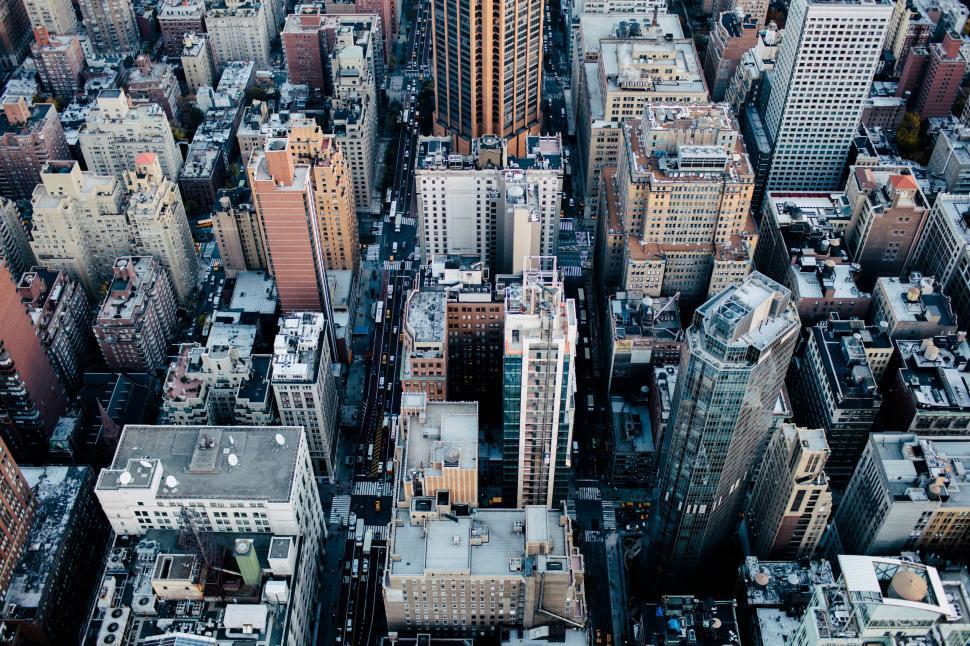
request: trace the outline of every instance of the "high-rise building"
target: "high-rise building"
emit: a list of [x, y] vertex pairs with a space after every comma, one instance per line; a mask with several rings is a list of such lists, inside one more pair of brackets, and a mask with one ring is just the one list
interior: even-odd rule
[[[767, 184], [768, 190], [832, 190], [841, 185], [850, 146], [857, 132], [861, 111], [882, 53], [882, 44], [894, 6], [887, 0], [861, 3], [850, 1], [796, 0], [791, 4], [785, 27], [785, 37], [779, 49], [776, 66], [769, 75], [771, 86], [764, 117], [773, 150]], [[844, 36], [833, 40], [832, 34], [840, 32]]]
[[733, 78], [744, 53], [753, 48], [758, 43], [760, 27], [763, 18], [752, 14], [745, 15], [743, 10], [736, 8], [736, 10], [721, 13], [712, 30], [705, 55], [704, 68], [706, 81], [713, 101], [723, 101], [728, 87]]
[[526, 154], [518, 158], [508, 158], [507, 142], [495, 137], [484, 137], [473, 142], [471, 155], [456, 155], [451, 141], [446, 138], [420, 138], [416, 154], [416, 180], [418, 242], [424, 258], [434, 255], [474, 257], [500, 273], [516, 273], [521, 270], [521, 259], [527, 255], [555, 255], [558, 242], [564, 162], [561, 142], [558, 137], [527, 136], [525, 145]]
[[897, 554], [902, 551], [916, 550], [955, 555], [965, 550], [970, 540], [970, 492], [964, 486], [963, 466], [970, 458], [970, 448], [964, 437], [930, 437], [909, 433], [874, 433], [868, 442], [835, 516], [839, 539], [846, 553], [877, 555]]
[[31, 47], [32, 56], [36, 63], [43, 88], [55, 97], [66, 102], [71, 102], [82, 83], [82, 73], [86, 65], [86, 59], [77, 35], [71, 34], [52, 35], [43, 27], [39, 27], [34, 30], [35, 40]]
[[37, 263], [36, 262], [19, 209], [14, 201], [4, 198], [0, 198], [0, 263], [5, 264], [12, 275], [19, 275]]
[[811, 428], [823, 429], [832, 452], [825, 470], [841, 490], [851, 476], [883, 401], [878, 385], [889, 365], [894, 349], [889, 337], [879, 328], [867, 326], [861, 319], [844, 320], [835, 317], [810, 328], [807, 340], [799, 356], [795, 358], [788, 386], [796, 421]]
[[745, 517], [745, 522], [753, 552], [761, 558], [772, 559], [798, 560], [811, 558], [827, 525], [832, 509], [832, 496], [824, 470], [830, 451], [823, 431], [785, 424], [770, 438]]
[[3, 113], [0, 117], [0, 195], [12, 200], [29, 199], [40, 179], [41, 168], [47, 161], [72, 159], [56, 108], [52, 104], [40, 103], [29, 106], [25, 97], [15, 97], [3, 101]]
[[202, 86], [212, 86], [215, 80], [215, 72], [208, 35], [204, 33], [193, 33], [185, 34], [180, 52], [183, 71], [185, 75], [188, 92], [194, 95]]
[[205, 23], [206, 7], [203, 0], [165, 0], [157, 5], [156, 17], [160, 34], [163, 41], [164, 53], [171, 59], [182, 54], [185, 37], [191, 34], [204, 34], [206, 30]]
[[660, 575], [669, 578], [694, 575], [736, 528], [747, 488], [759, 465], [770, 434], [772, 414], [801, 327], [788, 290], [756, 271], [739, 284], [708, 300], [696, 310], [691, 327], [686, 331], [687, 343], [680, 366], [674, 406], [665, 436], [661, 457], [660, 536], [656, 546]]
[[941, 177], [945, 183], [947, 193], [970, 193], [970, 129], [962, 125], [955, 128], [944, 128], [940, 130], [926, 169], [931, 175]]
[[133, 3], [127, 0], [80, 0], [79, 4], [88, 38], [95, 51], [104, 54], [131, 54], [140, 50], [140, 38], [134, 15]]
[[955, 103], [968, 62], [967, 56], [961, 51], [962, 41], [960, 34], [950, 31], [944, 34], [942, 41], [928, 45], [928, 55], [924, 75], [916, 98], [915, 109], [922, 119], [949, 116]]
[[490, 134], [509, 140], [511, 154], [525, 154], [526, 136], [537, 134], [541, 124], [543, 0], [518, 0], [510, 4], [496, 3], [471, 11], [458, 0], [432, 5], [431, 24], [433, 74], [435, 81], [435, 134], [453, 136], [459, 152], [470, 153], [472, 140]]
[[30, 317], [22, 305], [15, 278], [11, 276], [7, 267], [0, 264], [0, 310], [2, 317], [0, 328], [0, 434], [9, 449], [20, 462], [41, 461], [47, 456], [49, 438], [67, 405], [66, 393], [58, 381], [56, 372]]
[[565, 499], [568, 488], [575, 405], [577, 339], [578, 323], [574, 301], [565, 297], [555, 257], [526, 257], [521, 284], [510, 285], [506, 292], [504, 359], [503, 503], [508, 506], [544, 505], [552, 510]]
[[944, 293], [952, 299], [953, 309], [959, 322], [970, 321], [970, 243], [970, 231], [966, 224], [965, 215], [970, 209], [970, 196], [966, 195], [942, 193], [934, 201], [922, 235], [919, 239], [911, 267], [926, 276], [933, 276], [938, 280]]
[[531, 628], [565, 623], [584, 627], [587, 615], [584, 559], [578, 548], [574, 546], [571, 520], [563, 511], [538, 505], [517, 509], [480, 509], [473, 515], [454, 516], [453, 508], [432, 496], [413, 501], [410, 509], [397, 509], [390, 529], [388, 566], [382, 585], [389, 629], [399, 631], [446, 631], [469, 636], [492, 635], [511, 627]]
[[913, 272], [907, 278], [881, 277], [877, 279], [873, 295], [872, 313], [869, 320], [884, 328], [891, 339], [922, 339], [940, 335], [954, 335], [957, 331], [957, 322], [948, 296], [941, 292], [933, 277], [924, 277], [917, 272]]
[[40, 267], [34, 267], [20, 276], [17, 288], [21, 301], [32, 321], [37, 334], [63, 387], [70, 393], [75, 393], [82, 383], [84, 370], [82, 363], [86, 355], [93, 347], [93, 339], [91, 331], [91, 307], [82, 286], [63, 271], [53, 271]]
[[0, 69], [11, 70], [19, 66], [23, 61], [28, 52], [31, 38], [31, 25], [23, 2], [15, 0], [5, 0], [0, 6]]
[[153, 104], [132, 107], [128, 97], [122, 89], [105, 89], [99, 93], [96, 107], [90, 111], [86, 122], [79, 132], [79, 142], [88, 170], [104, 175], [114, 175], [120, 178], [127, 171], [134, 167], [138, 156], [147, 152], [156, 153], [164, 175], [173, 179], [178, 177], [183, 163], [182, 156], [176, 143], [166, 114], [160, 106]]
[[115, 175], [100, 175], [94, 172], [82, 171], [77, 161], [53, 161], [44, 165], [41, 172], [41, 184], [37, 185], [33, 194], [33, 238], [31, 246], [39, 264], [52, 270], [63, 270], [84, 286], [89, 298], [97, 298], [103, 283], [110, 280], [115, 259], [131, 251], [126, 214], [127, 203], [123, 185]]
[[29, 18], [31, 27], [35, 30], [42, 27], [50, 33], [64, 35], [77, 32], [79, 26], [72, 0], [25, 0], [24, 4]]
[[270, 64], [270, 42], [277, 33], [270, 34], [267, 13], [268, 9], [267, 4], [259, 0], [218, 0], [208, 6], [205, 16], [205, 25], [212, 51], [214, 68], [219, 72], [229, 61], [254, 61], [261, 69]]
[[125, 256], [117, 259], [114, 265], [112, 279], [94, 324], [94, 334], [109, 369], [120, 372], [151, 372], [166, 360], [167, 346], [174, 336], [176, 323], [176, 304], [167, 273], [158, 260], [148, 256]]
[[608, 392], [620, 395], [635, 395], [648, 380], [655, 366], [670, 364], [679, 365], [683, 344], [683, 332], [680, 320], [680, 310], [676, 299], [672, 297], [652, 298], [637, 292], [618, 292], [607, 300], [606, 319], [609, 330], [608, 342], [604, 348], [607, 385]]
[[4, 442], [0, 436], [0, 511], [0, 586], [0, 598], [4, 595], [13, 574], [14, 568], [24, 548], [30, 526], [35, 502], [30, 486]]
[[336, 461], [339, 436], [338, 421], [338, 393], [332, 365], [334, 361], [332, 350], [331, 329], [324, 315], [318, 312], [295, 312], [281, 317], [279, 330], [274, 343], [272, 385], [282, 425], [302, 426], [306, 432], [306, 440], [315, 473], [334, 482], [336, 477]]
[[235, 277], [237, 272], [267, 268], [266, 252], [263, 243], [262, 233], [255, 208], [252, 203], [251, 194], [246, 188], [239, 191], [227, 190], [220, 193], [217, 206], [212, 215], [212, 230], [227, 277]]
[[140, 54], [135, 61], [135, 68], [129, 71], [128, 81], [126, 87], [132, 106], [138, 106], [156, 104], [163, 109], [168, 119], [174, 123], [178, 120], [181, 108], [180, 98], [181, 90], [172, 65], [164, 62], [153, 62], [147, 54]]
[[402, 392], [423, 392], [429, 401], [447, 401], [448, 351], [448, 339], [446, 333], [446, 317], [447, 297], [444, 291], [426, 291], [414, 288], [406, 297], [402, 327], [403, 342], [399, 369]]
[[177, 299], [182, 302], [188, 299], [195, 289], [199, 267], [191, 232], [178, 186], [172, 179], [164, 175], [157, 156], [153, 153], [143, 153], [136, 158], [133, 170], [124, 172], [124, 180], [130, 193], [127, 216], [133, 242], [133, 253], [152, 256], [161, 263], [167, 272]]

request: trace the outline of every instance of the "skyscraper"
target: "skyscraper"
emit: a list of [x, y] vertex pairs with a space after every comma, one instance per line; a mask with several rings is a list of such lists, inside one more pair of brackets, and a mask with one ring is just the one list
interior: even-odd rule
[[661, 477], [660, 534], [656, 545], [661, 574], [666, 577], [689, 576], [696, 572], [713, 550], [724, 545], [737, 523], [749, 481], [759, 464], [770, 433], [772, 412], [797, 340], [800, 324], [789, 290], [756, 271], [737, 286], [732, 286], [697, 308], [686, 341], [673, 408], [661, 456]]
[[857, 130], [863, 103], [867, 97], [876, 67], [881, 58], [884, 35], [893, 12], [893, 5], [887, 0], [856, 1], [793, 0], [785, 27], [785, 37], [779, 49], [776, 66], [769, 76], [771, 86], [765, 116], [765, 124], [774, 149], [767, 182], [769, 190], [833, 190], [840, 185], [851, 142]]
[[509, 140], [511, 154], [523, 154], [526, 134], [538, 134], [542, 83], [543, 0], [518, 0], [477, 4], [464, 0], [443, 0], [432, 3], [432, 52], [434, 68], [436, 107], [435, 134], [454, 135], [459, 151], [468, 153], [472, 140], [486, 134], [493, 134]]
[[545, 505], [551, 509], [566, 497], [570, 465], [569, 460], [574, 418], [577, 321], [574, 300], [565, 298], [554, 256], [525, 258], [522, 283], [510, 285], [507, 290], [504, 353], [504, 407], [503, 464], [504, 472], [503, 503], [521, 508], [528, 505]]
[[125, 0], [80, 0], [79, 4], [88, 36], [95, 50], [100, 53], [119, 54], [128, 54], [139, 50], [140, 42], [132, 2]]
[[4, 594], [27, 538], [31, 523], [34, 499], [30, 486], [1, 438], [0, 439], [0, 513], [0, 568], [0, 598]]

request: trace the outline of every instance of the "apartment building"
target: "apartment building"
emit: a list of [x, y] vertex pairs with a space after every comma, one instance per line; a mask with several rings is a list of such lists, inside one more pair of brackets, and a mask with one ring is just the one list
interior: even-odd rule
[[355, 32], [369, 32], [370, 36], [364, 40], [374, 51], [373, 59], [378, 80], [382, 82], [385, 54], [391, 50], [385, 46], [384, 37], [392, 29], [382, 11], [353, 11], [342, 13], [347, 6], [341, 3], [328, 6], [326, 14], [319, 4], [300, 4], [286, 17], [281, 36], [283, 51], [289, 78], [293, 84], [307, 84], [313, 87], [324, 87], [328, 79], [328, 60], [338, 31], [346, 27]]
[[134, 5], [127, 0], [80, 0], [79, 4], [87, 37], [93, 48], [98, 54], [120, 55], [133, 54], [140, 50], [140, 37], [134, 14]]
[[0, 437], [0, 499], [4, 512], [0, 517], [0, 595], [4, 595], [13, 575], [14, 569], [24, 548], [31, 525], [33, 510], [35, 503], [31, 488], [3, 440]]
[[835, 516], [840, 541], [847, 552], [855, 554], [882, 555], [914, 550], [956, 555], [965, 549], [970, 536], [970, 493], [960, 486], [964, 480], [962, 465], [970, 455], [965, 437], [929, 437], [912, 433], [874, 433], [870, 438]]
[[233, 61], [253, 61], [260, 69], [269, 65], [271, 39], [276, 35], [270, 33], [267, 15], [267, 5], [259, 0], [218, 0], [208, 5], [205, 17], [205, 24], [211, 48], [214, 68], [220, 72], [227, 63]]
[[178, 301], [184, 303], [195, 290], [199, 268], [191, 231], [186, 216], [179, 188], [172, 179], [164, 175], [158, 157], [153, 153], [143, 153], [136, 158], [134, 170], [125, 172], [124, 179], [130, 196], [128, 204], [127, 217], [133, 239], [134, 253], [155, 257], [166, 270]]
[[217, 244], [227, 277], [235, 277], [238, 272], [265, 269], [267, 265], [266, 253], [263, 243], [262, 233], [250, 191], [244, 188], [240, 191], [226, 190], [220, 191], [217, 206], [212, 215], [212, 226], [213, 236]]
[[180, 52], [180, 58], [189, 94], [195, 94], [202, 86], [212, 86], [216, 79], [210, 44], [208, 35], [204, 33], [191, 32], [184, 35]]
[[446, 334], [446, 319], [447, 297], [444, 291], [424, 291], [416, 289], [407, 294], [402, 325], [403, 343], [399, 368], [402, 392], [423, 392], [429, 401], [447, 401], [448, 351], [448, 338]]
[[161, 365], [167, 357], [167, 346], [174, 336], [175, 330], [176, 303], [166, 271], [159, 261], [149, 256], [125, 256], [117, 259], [114, 265], [112, 280], [94, 322], [94, 334], [109, 369], [120, 372], [150, 372]]
[[171, 58], [177, 57], [182, 53], [185, 37], [190, 34], [204, 34], [206, 30], [205, 22], [206, 8], [204, 0], [164, 0], [158, 4], [156, 11], [156, 18], [163, 45], [165, 55]]
[[20, 211], [15, 202], [4, 198], [0, 198], [0, 262], [6, 264], [11, 275], [19, 275], [36, 264], [36, 260], [32, 251], [24, 223], [21, 218]]
[[503, 501], [518, 508], [530, 505], [544, 505], [552, 510], [565, 499], [568, 488], [575, 406], [577, 337], [578, 322], [574, 300], [566, 299], [554, 256], [526, 258], [521, 284], [507, 286], [505, 308], [503, 438]]
[[82, 73], [86, 66], [86, 59], [77, 35], [70, 33], [58, 35], [51, 35], [44, 26], [34, 29], [35, 42], [31, 44], [31, 54], [37, 66], [37, 71], [44, 89], [58, 99], [66, 103], [72, 102], [82, 82]]
[[705, 55], [704, 68], [706, 83], [713, 101], [723, 101], [729, 84], [733, 78], [744, 53], [755, 47], [759, 39], [760, 24], [764, 19], [754, 14], [747, 14], [737, 6], [734, 10], [721, 13], [712, 30]]
[[469, 636], [486, 636], [511, 627], [530, 628], [555, 624], [585, 625], [587, 614], [583, 556], [573, 544], [571, 522], [563, 512], [539, 505], [516, 509], [488, 509], [454, 517], [451, 505], [439, 505], [433, 497], [413, 498], [409, 509], [397, 510], [391, 525], [383, 594], [389, 629], [401, 631], [440, 631]]
[[884, 328], [891, 339], [921, 339], [941, 335], [951, 335], [957, 333], [957, 320], [953, 312], [949, 297], [941, 292], [934, 278], [923, 276], [917, 272], [912, 272], [907, 278], [881, 277], [877, 279], [873, 295], [873, 302], [870, 320]]
[[970, 196], [944, 193], [936, 198], [917, 246], [912, 267], [926, 276], [935, 276], [943, 290], [951, 299], [958, 321], [970, 321], [970, 244], [970, 226], [965, 215], [970, 209]]
[[930, 174], [940, 177], [945, 182], [947, 191], [951, 193], [970, 193], [970, 128], [961, 125], [960, 127], [941, 129], [937, 137], [927, 168]]
[[0, 117], [0, 195], [13, 201], [29, 199], [40, 180], [41, 168], [48, 161], [71, 158], [65, 135], [56, 109], [52, 104], [42, 103], [29, 106], [25, 97], [16, 97], [4, 100]]
[[745, 517], [745, 521], [754, 553], [760, 558], [798, 560], [811, 558], [822, 537], [832, 511], [832, 495], [824, 468], [831, 453], [823, 430], [784, 424], [770, 438]]
[[155, 103], [134, 107], [123, 89], [106, 89], [99, 92], [96, 105], [90, 112], [78, 135], [80, 147], [89, 171], [104, 175], [114, 175], [120, 178], [127, 171], [134, 167], [138, 156], [147, 152], [156, 153], [163, 173], [170, 178], [178, 177], [183, 161], [164, 110]]
[[332, 365], [334, 361], [332, 350], [331, 329], [324, 315], [318, 312], [296, 312], [282, 316], [274, 344], [272, 377], [272, 385], [281, 424], [302, 426], [306, 432], [306, 439], [315, 474], [334, 482], [336, 477], [336, 460], [339, 437], [338, 418], [338, 393]]
[[178, 80], [175, 75], [173, 66], [163, 62], [153, 62], [147, 54], [140, 54], [135, 61], [135, 68], [128, 74], [127, 91], [132, 105], [136, 106], [156, 104], [162, 108], [170, 121], [177, 122], [181, 109], [181, 90]]
[[680, 311], [677, 299], [671, 297], [653, 298], [638, 292], [617, 292], [607, 300], [606, 319], [610, 330], [608, 347], [604, 349], [608, 391], [617, 394], [637, 392], [647, 381], [655, 366], [669, 364], [679, 365], [683, 344], [683, 332], [680, 322]]
[[49, 33], [63, 35], [76, 33], [80, 25], [77, 19], [73, 4], [70, 0], [26, 0], [24, 4], [32, 29], [45, 28]]

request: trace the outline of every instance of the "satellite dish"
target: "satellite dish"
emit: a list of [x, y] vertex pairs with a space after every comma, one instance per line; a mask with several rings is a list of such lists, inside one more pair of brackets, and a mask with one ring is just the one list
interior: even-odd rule
[[168, 475], [165, 479], [165, 484], [167, 488], [173, 489], [177, 487], [179, 483], [176, 478], [172, 475]]
[[127, 485], [131, 483], [133, 479], [132, 474], [127, 471], [123, 471], [119, 477], [119, 482], [123, 485]]
[[227, 458], [228, 464], [232, 467], [238, 466], [239, 462], [238, 456], [236, 454], [230, 453]]
[[284, 446], [285, 444], [285, 438], [282, 434], [278, 433], [275, 436], [275, 440], [276, 444], [280, 446]]

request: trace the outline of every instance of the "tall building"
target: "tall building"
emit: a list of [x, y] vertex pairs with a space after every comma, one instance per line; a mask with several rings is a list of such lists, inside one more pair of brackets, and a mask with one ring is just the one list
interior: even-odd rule
[[279, 330], [274, 343], [272, 385], [282, 425], [303, 426], [315, 474], [326, 477], [333, 483], [336, 477], [336, 461], [339, 436], [337, 384], [333, 372], [334, 357], [332, 352], [331, 329], [324, 315], [318, 312], [297, 312], [281, 317]]
[[504, 360], [503, 503], [508, 506], [544, 505], [551, 509], [562, 503], [568, 491], [571, 449], [575, 408], [577, 338], [578, 323], [574, 301], [565, 297], [555, 258], [549, 257], [526, 257], [521, 285], [509, 285], [506, 294]]
[[[193, 530], [215, 534], [213, 540], [231, 533], [244, 534], [246, 540], [260, 534], [274, 534], [271, 578], [288, 579], [289, 586], [276, 586], [277, 594], [302, 608], [284, 619], [285, 631], [267, 643], [308, 643], [313, 623], [311, 610], [315, 606], [320, 563], [327, 529], [304, 433], [298, 426], [126, 426], [121, 434], [111, 465], [100, 473], [94, 492], [115, 533], [121, 536], [145, 536], [155, 530]], [[182, 556], [150, 551], [154, 576], [144, 595], [161, 603], [172, 598], [194, 603], [203, 599], [204, 585], [186, 575], [204, 564], [196, 560], [197, 552]], [[264, 615], [254, 626], [251, 613], [241, 617], [226, 610], [225, 623], [235, 626], [236, 637], [247, 634], [247, 638], [266, 629], [271, 618]], [[252, 581], [259, 581], [263, 575], [257, 563]], [[265, 599], [279, 608], [269, 595]], [[185, 594], [187, 585], [194, 594]]]
[[970, 129], [962, 126], [955, 128], [945, 128], [940, 130], [926, 169], [931, 176], [939, 176], [945, 183], [947, 193], [970, 193]]
[[952, 299], [952, 305], [958, 321], [970, 321], [970, 233], [965, 216], [970, 208], [970, 196], [944, 193], [937, 196], [929, 215], [924, 231], [918, 242], [912, 266], [914, 270], [920, 271], [923, 275], [936, 277], [945, 293]]
[[269, 28], [266, 3], [259, 0], [219, 0], [209, 5], [205, 15], [205, 25], [212, 51], [214, 68], [220, 72], [226, 64], [232, 61], [253, 61], [262, 69], [270, 63], [270, 42], [276, 35], [275, 30], [271, 35]]
[[[786, 35], [779, 49], [776, 66], [769, 75], [771, 86], [764, 117], [773, 150], [767, 184], [768, 190], [834, 190], [841, 184], [851, 143], [857, 132], [861, 111], [882, 53], [882, 43], [894, 7], [888, 0], [860, 3], [849, 1], [795, 0], [790, 8], [785, 27]], [[845, 37], [832, 40], [832, 33], [841, 32]]]
[[835, 317], [810, 328], [807, 341], [799, 355], [794, 359], [788, 386], [796, 421], [809, 427], [823, 429], [832, 453], [825, 470], [841, 490], [852, 475], [883, 401], [878, 385], [889, 365], [894, 349], [889, 337], [879, 328], [867, 326], [863, 320], [842, 320]]
[[95, 51], [102, 54], [120, 55], [132, 54], [140, 50], [140, 39], [134, 13], [133, 4], [127, 0], [79, 0], [80, 9], [83, 17], [86, 34]]
[[518, 0], [510, 4], [494, 3], [481, 12], [485, 17], [456, 0], [432, 5], [431, 24], [433, 74], [435, 81], [435, 134], [453, 136], [460, 152], [469, 153], [473, 139], [489, 134], [509, 140], [511, 154], [524, 155], [526, 135], [537, 134], [541, 124], [543, 0]]
[[33, 322], [21, 303], [16, 282], [5, 265], [0, 265], [0, 310], [2, 317], [0, 328], [0, 435], [13, 455], [21, 462], [39, 462], [46, 458], [49, 439], [59, 418], [67, 407], [67, 398], [64, 389], [58, 381], [52, 362], [34, 328]]
[[31, 523], [35, 502], [30, 486], [4, 442], [0, 437], [0, 511], [0, 586], [0, 599], [4, 596], [13, 574], [14, 569], [25, 546]]
[[444, 291], [427, 291], [414, 289], [407, 296], [402, 324], [403, 345], [399, 367], [402, 392], [423, 392], [429, 401], [447, 401], [448, 351], [448, 339], [446, 333], [446, 315], [447, 297]]
[[511, 627], [530, 628], [551, 625], [585, 626], [587, 614], [584, 559], [578, 547], [574, 547], [571, 520], [562, 511], [538, 505], [517, 509], [489, 509], [456, 516], [451, 504], [442, 504], [433, 496], [413, 500], [409, 509], [396, 510], [390, 530], [388, 567], [382, 582], [384, 603], [389, 628], [396, 631], [443, 632], [471, 636], [495, 635]]
[[756, 271], [739, 284], [706, 301], [695, 313], [680, 366], [674, 406], [661, 453], [661, 477], [660, 534], [656, 550], [661, 575], [669, 579], [696, 574], [716, 549], [723, 548], [736, 527], [749, 482], [757, 469], [769, 438], [772, 414], [801, 327], [788, 290]]
[[20, 276], [17, 288], [21, 301], [32, 321], [38, 337], [45, 349], [60, 382], [67, 391], [73, 394], [80, 388], [83, 380], [84, 367], [83, 362], [87, 354], [93, 347], [93, 339], [91, 331], [91, 307], [82, 286], [63, 271], [51, 271], [41, 267], [34, 267]]
[[60, 100], [68, 103], [73, 100], [78, 89], [83, 84], [82, 75], [86, 65], [86, 60], [78, 36], [74, 34], [50, 35], [44, 26], [34, 30], [35, 40], [31, 47], [31, 52], [37, 66], [41, 82], [45, 90]]
[[248, 190], [239, 191], [223, 191], [219, 197], [217, 206], [212, 215], [212, 230], [227, 277], [235, 277], [237, 272], [267, 268], [267, 262], [262, 233], [255, 208], [252, 203], [251, 194]]
[[923, 79], [916, 99], [915, 110], [923, 120], [932, 117], [944, 117], [950, 115], [959, 92], [961, 82], [968, 63], [968, 57], [961, 51], [962, 41], [960, 34], [950, 31], [944, 34], [942, 41], [928, 45], [928, 55]]
[[163, 42], [164, 52], [170, 59], [179, 56], [183, 50], [183, 42], [186, 36], [193, 34], [204, 34], [206, 30], [205, 25], [206, 6], [202, 0], [165, 0], [157, 5], [156, 18], [160, 34]]
[[167, 355], [167, 346], [174, 336], [176, 323], [176, 304], [167, 273], [159, 261], [149, 256], [127, 256], [118, 258], [114, 265], [112, 279], [94, 324], [94, 334], [109, 369], [120, 372], [150, 372], [162, 365]]
[[42, 27], [46, 29], [49, 33], [65, 35], [77, 32], [79, 26], [72, 0], [25, 0], [24, 4], [29, 18], [31, 27], [35, 30]]
[[177, 122], [180, 114], [181, 106], [180, 100], [181, 90], [172, 65], [164, 62], [153, 62], [147, 54], [140, 54], [135, 60], [136, 67], [129, 71], [128, 80], [126, 87], [132, 106], [139, 106], [156, 104], [163, 109], [168, 119], [173, 122]]
[[949, 297], [941, 292], [933, 277], [924, 277], [917, 272], [913, 272], [907, 278], [883, 277], [877, 278], [870, 320], [882, 327], [884, 323], [887, 334], [893, 339], [922, 339], [940, 335], [954, 335], [957, 331], [957, 320], [954, 314]]
[[5, 264], [12, 275], [19, 275], [37, 263], [23, 222], [21, 218], [20, 210], [14, 201], [4, 198], [0, 198], [0, 263]]
[[914, 550], [955, 555], [965, 550], [970, 540], [970, 491], [961, 485], [965, 482], [964, 465], [970, 457], [966, 439], [959, 437], [930, 437], [909, 433], [875, 433], [870, 438], [835, 516], [839, 539], [847, 554], [885, 555]]
[[811, 558], [827, 525], [832, 509], [832, 495], [824, 469], [830, 451], [823, 431], [785, 424], [770, 438], [745, 517], [745, 522], [753, 553], [761, 558], [772, 559], [798, 560]]
[[157, 156], [153, 153], [143, 153], [136, 158], [133, 170], [124, 172], [124, 180], [130, 194], [127, 216], [133, 241], [133, 253], [152, 256], [161, 263], [167, 272], [178, 301], [185, 302], [195, 290], [199, 267], [191, 232], [178, 186], [171, 178], [164, 175]]
[[52, 104], [40, 103], [29, 107], [25, 97], [6, 99], [3, 103], [3, 113], [0, 117], [0, 195], [12, 200], [29, 199], [40, 179], [41, 167], [48, 161], [72, 158], [56, 108]]
[[182, 155], [176, 143], [166, 114], [160, 106], [153, 104], [132, 107], [128, 97], [122, 89], [105, 89], [98, 94], [96, 107], [91, 110], [86, 121], [79, 134], [79, 142], [88, 170], [104, 175], [114, 175], [120, 178], [127, 171], [134, 167], [138, 156], [147, 152], [155, 153], [164, 174], [170, 178], [177, 178], [183, 165]]
[[15, 0], [5, 0], [0, 6], [0, 69], [11, 70], [19, 66], [27, 55], [31, 36], [31, 25], [23, 2]]
[[516, 273], [521, 270], [521, 259], [527, 255], [555, 255], [557, 247], [561, 209], [564, 160], [561, 141], [558, 137], [527, 136], [525, 145], [526, 153], [521, 157], [508, 157], [508, 143], [496, 137], [484, 137], [473, 142], [471, 154], [457, 155], [451, 141], [445, 138], [420, 138], [416, 153], [416, 180], [418, 242], [424, 258], [434, 255], [473, 257], [500, 273]]
[[721, 13], [712, 30], [705, 55], [704, 68], [706, 81], [713, 101], [723, 101], [729, 85], [745, 52], [755, 47], [759, 39], [760, 24], [764, 18], [752, 14], [746, 15], [739, 7], [734, 10]]
[[202, 86], [212, 86], [215, 81], [215, 72], [208, 35], [204, 33], [193, 33], [185, 34], [180, 52], [183, 71], [185, 75], [188, 92], [194, 95]]

